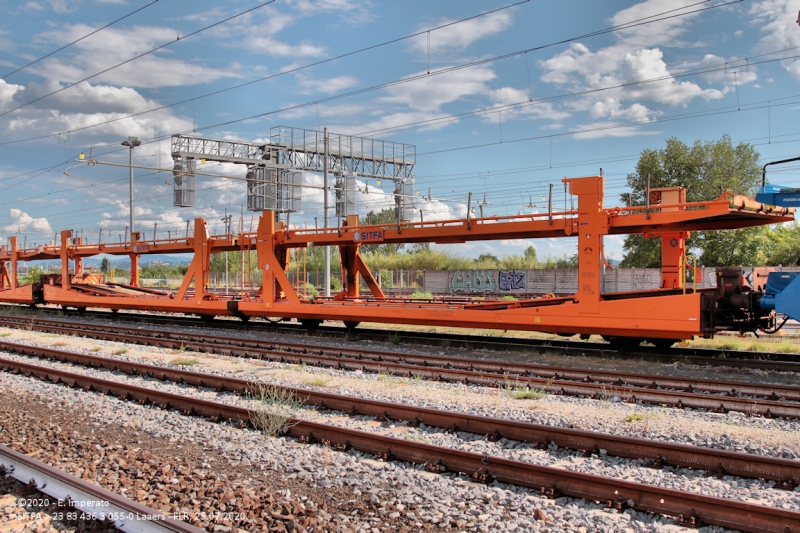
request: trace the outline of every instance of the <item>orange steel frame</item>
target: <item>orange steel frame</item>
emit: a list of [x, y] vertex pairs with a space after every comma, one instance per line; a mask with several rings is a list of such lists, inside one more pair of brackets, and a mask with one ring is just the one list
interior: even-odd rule
[[[44, 302], [67, 307], [125, 309], [216, 315], [286, 317], [310, 322], [327, 320], [383, 322], [510, 330], [530, 330], [568, 334], [596, 334], [619, 337], [684, 339], [709, 334], [702, 326], [701, 293], [685, 287], [680, 271], [684, 264], [686, 239], [692, 231], [735, 229], [794, 220], [794, 210], [763, 205], [752, 199], [727, 193], [712, 201], [686, 203], [684, 191], [676, 188], [678, 203], [603, 209], [603, 177], [565, 178], [570, 194], [577, 196], [577, 210], [539, 214], [384, 225], [358, 226], [357, 216], [348, 217], [341, 228], [290, 230], [270, 212], [263, 212], [256, 232], [210, 236], [204, 219], [196, 219], [193, 234], [180, 239], [146, 241], [136, 232], [129, 243], [84, 245], [67, 230], [61, 232], [61, 245], [19, 250], [14, 236], [0, 252], [0, 301], [37, 304], [31, 285], [18, 286], [17, 262], [60, 258], [63, 273], [69, 272], [70, 261], [74, 262], [74, 276], [62, 275], [60, 285], [43, 285]], [[361, 244], [432, 242], [449, 243], [483, 240], [560, 237], [578, 238], [579, 291], [571, 297], [504, 301], [414, 301], [386, 298], [359, 252]], [[635, 233], [662, 239], [662, 289], [612, 297], [601, 294], [601, 267], [604, 263], [603, 236]], [[300, 299], [287, 277], [290, 249], [312, 245], [339, 246], [344, 289], [333, 298]], [[256, 251], [263, 284], [256, 295], [224, 296], [207, 290], [211, 254], [235, 250]], [[136, 291], [138, 257], [150, 253], [193, 253], [193, 259], [179, 289], [174, 292]], [[101, 253], [131, 257], [133, 278], [129, 287], [118, 293], [93, 289], [94, 285], [79, 283], [83, 259]], [[358, 274], [362, 276], [371, 294], [366, 298], [359, 293]]]

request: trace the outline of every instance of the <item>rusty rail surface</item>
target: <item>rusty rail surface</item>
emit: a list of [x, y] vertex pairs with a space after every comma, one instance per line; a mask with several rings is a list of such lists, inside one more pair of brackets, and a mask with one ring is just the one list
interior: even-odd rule
[[[652, 375], [576, 369], [538, 365], [386, 352], [232, 337], [227, 337], [167, 331], [67, 323], [36, 326], [34, 321], [5, 321], [0, 318], [0, 324], [14, 324], [19, 327], [72, 335], [76, 333], [91, 338], [241, 357], [264, 359], [286, 363], [303, 363], [339, 369], [422, 377], [430, 379], [496, 387], [511, 386], [533, 387], [549, 393], [593, 397], [619, 397], [620, 401], [635, 402], [722, 412], [734, 411], [770, 417], [800, 418], [800, 402], [779, 401], [780, 397], [800, 400], [798, 387]], [[755, 394], [761, 398], [740, 397], [734, 394]], [[542, 377], [529, 375], [537, 371]], [[693, 392], [705, 389], [708, 393]]]
[[[442, 341], [449, 343], [451, 348], [479, 348], [497, 350], [517, 349], [521, 350], [544, 349], [568, 355], [592, 355], [605, 358], [641, 358], [652, 361], [665, 362], [679, 361], [690, 364], [781, 371], [800, 372], [800, 354], [794, 354], [686, 347], [658, 348], [642, 346], [633, 351], [619, 352], [603, 342], [591, 342], [562, 339], [542, 339], [511, 337], [494, 337], [483, 335], [456, 334], [364, 328], [359, 327], [354, 333], [360, 338], [387, 342], [391, 336], [399, 337], [401, 342], [441, 346]], [[208, 321], [198, 318], [150, 313], [134, 313], [99, 311], [75, 311], [37, 306], [37, 312], [52, 313], [75, 313], [80, 317], [91, 317], [103, 319], [177, 326], [201, 327], [251, 332], [255, 331], [272, 332], [281, 331], [327, 337], [348, 335], [346, 327], [322, 326], [311, 331], [301, 325], [282, 322], [261, 321], [219, 320]], [[1, 309], [18, 306], [0, 305]]]
[[[652, 466], [676, 466], [704, 470], [716, 476], [731, 475], [776, 481], [776, 487], [790, 490], [800, 484], [800, 462], [791, 460], [680, 444], [663, 443], [658, 441], [474, 415], [392, 403], [291, 387], [275, 386], [292, 394], [307, 405], [344, 412], [354, 415], [368, 415], [390, 420], [402, 420], [450, 430], [485, 435], [494, 441], [503, 438], [536, 444], [544, 448], [551, 443], [563, 448], [595, 453], [602, 449], [612, 456], [649, 460]], [[243, 379], [204, 373], [45, 348], [6, 343], [0, 343], [3, 349], [26, 355], [140, 376], [243, 394], [253, 391], [259, 383]], [[0, 358], [0, 364], [7, 363], [5, 359]]]
[[204, 533], [204, 530], [173, 518], [162, 512], [150, 508], [30, 457], [0, 444], [0, 463], [7, 474], [23, 483], [35, 483], [37, 490], [58, 500], [62, 501], [100, 521], [107, 520], [111, 521], [117, 529], [132, 533]]
[[[527, 363], [502, 362], [481, 359], [414, 354], [335, 346], [277, 341], [270, 339], [256, 339], [138, 328], [37, 319], [33, 321], [0, 315], [0, 325], [19, 327], [52, 333], [87, 334], [91, 332], [112, 333], [116, 335], [130, 335], [135, 343], [150, 342], [154, 339], [213, 344], [217, 346], [228, 346], [271, 350], [280, 349], [296, 353], [353, 357], [359, 359], [393, 362], [403, 362], [407, 364], [493, 373], [514, 377], [519, 376], [625, 385], [638, 387], [671, 389], [689, 392], [705, 392], [717, 394], [744, 395], [776, 400], [780, 399], [800, 402], [800, 386], [752, 383], [720, 380], [565, 367]], [[150, 340], [142, 341], [141, 336], [145, 336]]]
[[[534, 489], [544, 496], [557, 497], [562, 495], [603, 502], [608, 506], [623, 510], [631, 499], [635, 510], [677, 517], [677, 523], [693, 526], [709, 524], [756, 533], [800, 533], [800, 512], [728, 500], [594, 475], [579, 473], [517, 461], [408, 441], [367, 432], [293, 419], [294, 425], [286, 430], [286, 434], [306, 442], [324, 442], [339, 450], [351, 448], [388, 460], [393, 459], [424, 465], [427, 470], [435, 472], [449, 471], [470, 475], [476, 481], [509, 483]], [[231, 421], [245, 427], [251, 425], [251, 412], [241, 407], [177, 395], [18, 362], [2, 361], [2, 369], [53, 382], [132, 400], [166, 409], [175, 409], [187, 415], [201, 416], [216, 421]]]

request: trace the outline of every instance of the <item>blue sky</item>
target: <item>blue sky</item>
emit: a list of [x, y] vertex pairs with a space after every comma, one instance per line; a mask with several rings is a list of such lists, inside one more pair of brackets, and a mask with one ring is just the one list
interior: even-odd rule
[[[601, 166], [607, 181], [606, 206], [616, 205], [641, 150], [662, 148], [670, 136], [689, 143], [719, 139], [723, 134], [754, 145], [766, 162], [800, 155], [800, 0], [697, 1], [691, 0], [521, 2], [484, 1], [280, 0], [196, 34], [192, 33], [264, 3], [260, 1], [159, 0], [131, 16], [20, 71], [13, 71], [149, 3], [153, 0], [0, 0], [0, 175], [0, 246], [14, 233], [29, 243], [47, 243], [59, 229], [77, 229], [89, 241], [118, 239], [128, 224], [127, 168], [106, 166], [74, 167], [77, 154], [91, 150], [98, 161], [127, 163], [128, 151], [119, 144], [132, 134], [144, 142], [134, 153], [136, 165], [171, 169], [169, 136], [180, 132], [249, 141], [268, 139], [271, 126], [291, 126], [385, 139], [416, 145], [417, 206], [426, 220], [465, 216], [469, 191], [488, 215], [509, 215], [547, 210], [542, 198], [550, 183], [555, 183], [557, 206], [564, 201], [561, 177], [597, 174]], [[174, 208], [167, 173], [136, 170], [136, 229], [161, 236], [183, 232], [186, 220], [203, 215], [218, 232], [226, 209], [238, 218], [246, 193], [241, 180], [199, 176], [196, 208]], [[472, 243], [452, 248], [463, 255], [515, 253], [534, 243], [540, 256], [574, 253], [569, 239]], [[390, 182], [359, 179], [358, 203], [362, 211], [393, 205]], [[292, 214], [291, 222], [300, 224], [322, 218], [322, 196], [317, 188], [305, 190], [302, 213]], [[770, 181], [800, 187], [800, 165], [773, 169]], [[243, 177], [243, 167], [208, 163], [197, 170]], [[301, 67], [420, 32], [424, 34], [307, 68]], [[621, 259], [621, 237], [607, 238], [607, 258]], [[642, 24], [617, 31], [593, 33], [634, 21]], [[162, 49], [113, 69], [118, 64], [165, 44]], [[307, 173], [303, 182], [319, 186], [322, 177]], [[206, 96], [233, 86], [269, 77], [244, 87]]]

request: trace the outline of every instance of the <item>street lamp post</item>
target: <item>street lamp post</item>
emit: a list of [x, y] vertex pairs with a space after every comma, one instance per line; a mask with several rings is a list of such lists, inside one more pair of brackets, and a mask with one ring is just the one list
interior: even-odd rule
[[135, 217], [134, 212], [134, 175], [132, 155], [133, 153], [133, 148], [141, 145], [141, 140], [140, 142], [136, 136], [129, 136], [127, 140], [122, 143], [123, 146], [129, 147], [130, 175], [130, 231], [132, 235], [135, 230], [134, 227], [134, 221]]

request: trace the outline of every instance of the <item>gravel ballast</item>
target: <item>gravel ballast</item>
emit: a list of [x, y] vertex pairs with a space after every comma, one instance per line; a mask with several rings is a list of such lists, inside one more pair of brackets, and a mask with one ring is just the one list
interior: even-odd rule
[[[623, 513], [603, 510], [600, 504], [567, 498], [544, 500], [524, 489], [497, 484], [479, 486], [453, 474], [433, 475], [402, 463], [385, 463], [356, 452], [339, 453], [318, 445], [301, 445], [288, 439], [267, 439], [253, 432], [210, 423], [61, 387], [21, 377], [4, 374], [0, 395], [34, 394], [40, 404], [49, 407], [57, 396], [62, 406], [85, 411], [85, 419], [138, 434], [136, 440], [165, 439], [172, 448], [200, 446], [203, 454], [217, 454], [236, 469], [244, 467], [249, 473], [270, 472], [271, 482], [296, 483], [297, 490], [344, 491], [342, 498], [329, 502], [329, 526], [311, 525], [306, 527], [332, 527], [331, 531], [373, 531], [442, 528], [459, 531], [680, 531], [669, 519], [628, 510]], [[601, 400], [553, 396], [535, 400], [514, 400], [501, 390], [454, 384], [422, 382], [401, 378], [279, 364], [52, 335], [0, 328], [10, 341], [166, 366], [177, 360], [194, 370], [426, 407], [612, 433], [795, 459], [800, 458], [797, 421], [623, 404], [612, 398]], [[413, 440], [573, 470], [795, 510], [800, 507], [800, 492], [776, 491], [763, 481], [727, 477], [719, 479], [705, 477], [702, 472], [667, 468], [660, 470], [644, 468], [640, 462], [599, 455], [588, 457], [563, 449], [538, 450], [526, 444], [503, 439], [493, 444], [482, 436], [447, 433], [433, 427], [408, 428], [400, 424], [381, 424], [365, 417], [346, 417], [339, 413], [302, 410], [302, 417]], [[230, 394], [35, 359], [37, 364], [228, 403], [247, 403]], [[360, 508], [337, 512], [331, 507], [344, 501], [369, 507], [363, 514]], [[2, 357], [33, 363], [32, 359], [3, 353]], [[723, 531], [709, 526], [705, 531]]]

